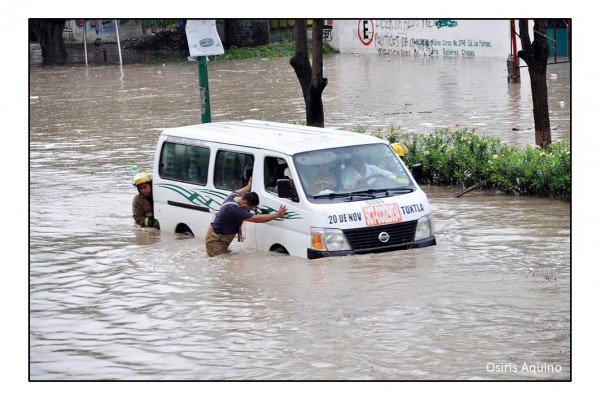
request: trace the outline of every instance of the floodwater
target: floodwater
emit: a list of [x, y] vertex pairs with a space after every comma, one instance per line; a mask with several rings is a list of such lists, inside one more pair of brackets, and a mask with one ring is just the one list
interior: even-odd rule
[[[30, 67], [30, 198], [29, 375], [31, 380], [569, 380], [571, 376], [571, 204], [549, 199], [509, 196], [488, 191], [475, 191], [455, 200], [455, 188], [426, 187], [436, 222], [437, 247], [312, 261], [236, 247], [230, 256], [209, 258], [200, 239], [159, 231], [134, 229], [130, 206], [133, 195], [131, 164], [150, 170], [157, 136], [163, 128], [200, 122], [197, 70], [194, 63], [159, 65]], [[325, 76], [330, 79], [324, 94], [326, 125], [349, 128], [356, 125], [385, 129], [390, 125], [418, 133], [431, 132], [438, 126], [472, 126], [516, 146], [533, 143], [530, 91], [525, 68], [521, 85], [507, 84], [504, 60], [399, 59], [376, 56], [335, 55], [325, 59]], [[210, 62], [209, 73], [213, 121], [250, 118], [294, 123], [303, 119], [304, 106], [297, 80], [286, 59]], [[570, 65], [549, 66], [549, 90], [553, 138], [570, 139]]]

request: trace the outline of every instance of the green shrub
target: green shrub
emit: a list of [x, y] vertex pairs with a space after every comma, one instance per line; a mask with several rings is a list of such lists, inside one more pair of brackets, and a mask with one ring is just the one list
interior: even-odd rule
[[540, 149], [539, 147], [529, 146], [522, 150], [515, 150], [509, 157], [491, 160], [492, 170], [491, 177], [495, 187], [507, 193], [522, 194], [532, 194], [549, 197], [555, 197], [570, 201], [571, 197], [571, 172], [570, 141], [558, 141], [553, 143], [546, 149]]
[[570, 141], [555, 141], [546, 150], [533, 145], [521, 149], [501, 143], [500, 139], [478, 134], [475, 130], [463, 129], [457, 130], [441, 129], [432, 134], [416, 134], [400, 133], [393, 126], [386, 132], [377, 131], [373, 134], [393, 142], [401, 142], [407, 147], [408, 153], [405, 160], [408, 165], [421, 164], [423, 169], [422, 182], [438, 185], [469, 187], [487, 179], [491, 180], [488, 186], [507, 193], [519, 195], [535, 195], [558, 198], [567, 201], [571, 200], [571, 170]]
[[[233, 46], [225, 50], [224, 54], [216, 56], [210, 59], [215, 61], [222, 60], [233, 60], [253, 58], [269, 58], [284, 57], [291, 58], [295, 53], [295, 43], [292, 35], [291, 37], [287, 36], [278, 41], [265, 45], [253, 47], [237, 47]], [[323, 54], [333, 54], [337, 51], [327, 43], [323, 43]], [[307, 51], [309, 55], [312, 54], [312, 44], [309, 43]]]

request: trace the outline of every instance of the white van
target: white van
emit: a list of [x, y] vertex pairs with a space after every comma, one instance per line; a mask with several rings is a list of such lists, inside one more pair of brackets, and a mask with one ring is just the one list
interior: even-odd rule
[[[267, 251], [276, 251], [310, 259], [331, 256], [380, 252], [431, 246], [436, 244], [428, 199], [387, 141], [365, 134], [287, 124], [249, 120], [240, 122], [220, 122], [172, 128], [163, 131], [157, 143], [153, 173], [154, 213], [163, 231], [187, 233], [203, 238], [209, 224], [225, 198], [232, 192], [243, 187], [252, 175], [252, 190], [259, 195], [260, 203], [255, 212], [260, 213], [276, 212], [281, 204], [287, 205], [288, 212], [285, 218], [265, 223], [243, 223], [243, 245]], [[361, 180], [355, 169], [367, 169]]]

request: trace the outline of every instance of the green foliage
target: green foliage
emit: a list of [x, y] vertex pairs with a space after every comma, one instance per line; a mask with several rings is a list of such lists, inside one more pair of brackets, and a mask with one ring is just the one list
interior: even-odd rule
[[505, 158], [497, 158], [490, 160], [491, 174], [495, 187], [507, 193], [522, 194], [533, 194], [550, 197], [555, 197], [570, 201], [571, 197], [571, 170], [570, 141], [559, 141], [552, 143], [546, 150], [538, 147], [527, 146], [524, 150], [514, 151]]
[[[278, 41], [270, 44], [253, 47], [242, 47], [244, 48], [233, 47], [226, 49], [223, 55], [215, 56], [213, 60], [233, 60], [253, 58], [271, 58], [282, 57], [291, 58], [295, 53], [295, 44], [293, 36], [284, 36]], [[323, 42], [323, 54], [331, 54], [337, 52], [328, 44]], [[308, 51], [310, 55], [313, 47], [309, 45]]]
[[448, 130], [450, 129], [437, 130], [432, 134], [406, 134], [392, 127], [386, 132], [375, 132], [374, 135], [387, 139], [392, 143], [401, 142], [407, 147], [408, 153], [405, 160], [408, 165], [421, 164], [423, 168], [423, 182], [432, 184], [468, 187], [487, 179], [491, 180], [490, 186], [506, 193], [518, 195], [535, 195], [558, 198], [567, 201], [571, 200], [571, 170], [570, 141], [555, 141], [546, 150], [533, 145], [522, 149], [503, 144], [499, 139], [480, 135], [474, 129]]
[[353, 127], [353, 132], [360, 133], [365, 133], [367, 132], [367, 128], [366, 126], [358, 125]]
[[178, 24], [178, 20], [174, 19], [141, 19], [139, 20], [135, 20], [136, 22], [141, 24], [144, 29], [149, 28], [153, 26], [160, 28], [168, 29], [176, 27]]

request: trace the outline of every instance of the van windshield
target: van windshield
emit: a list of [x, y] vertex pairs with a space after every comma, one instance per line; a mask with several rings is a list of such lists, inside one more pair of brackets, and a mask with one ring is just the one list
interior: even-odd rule
[[408, 172], [397, 156], [388, 145], [381, 143], [312, 151], [297, 154], [293, 157], [295, 166], [300, 179], [302, 188], [309, 200], [326, 199], [341, 199], [345, 201], [367, 197], [375, 197], [390, 196], [414, 191], [415, 187]]

